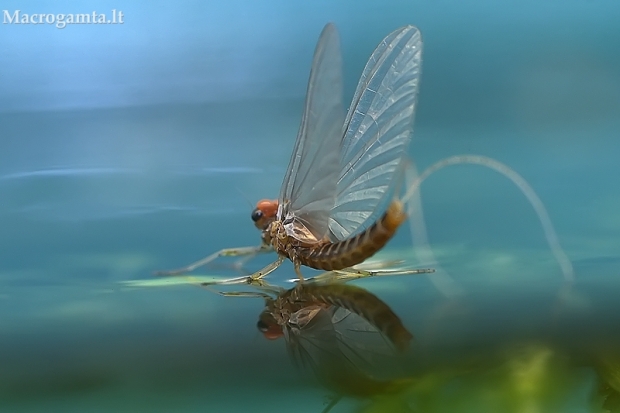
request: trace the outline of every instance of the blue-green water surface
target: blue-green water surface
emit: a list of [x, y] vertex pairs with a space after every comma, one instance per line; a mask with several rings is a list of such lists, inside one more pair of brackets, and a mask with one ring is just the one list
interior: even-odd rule
[[[291, 5], [273, 0], [261, 6], [239, 1], [234, 4], [174, 6], [127, 6], [124, 26], [73, 26], [60, 30], [48, 25], [1, 26], [0, 109], [0, 412], [183, 412], [218, 411], [321, 412], [331, 392], [308, 373], [299, 373], [288, 357], [284, 340], [268, 341], [255, 329], [263, 300], [223, 297], [186, 283], [154, 287], [127, 283], [136, 280], [153, 280], [153, 270], [176, 268], [222, 248], [258, 245], [260, 238], [249, 217], [255, 201], [277, 197], [299, 124], [312, 50], [323, 24], [333, 20], [341, 30], [348, 101], [371, 49], [390, 31], [407, 23], [420, 27], [425, 40], [422, 82], [414, 136], [409, 154], [420, 170], [443, 158], [463, 153], [484, 155], [505, 163], [525, 178], [544, 203], [575, 274], [568, 280], [550, 251], [535, 211], [515, 185], [498, 173], [480, 166], [456, 165], [433, 174], [421, 187], [424, 223], [436, 262], [425, 261], [407, 226], [403, 226], [384, 252], [384, 259], [403, 258], [420, 267], [437, 266], [436, 274], [368, 279], [354, 282], [386, 302], [415, 336], [400, 373], [412, 382], [398, 392], [342, 401], [332, 411], [549, 412], [619, 411], [620, 231], [620, 8], [614, 1], [436, 3], [392, 2], [381, 6], [355, 2]], [[238, 276], [230, 258], [196, 271], [197, 275]], [[268, 278], [275, 284], [292, 288], [293, 266], [287, 262]], [[43, 2], [29, 12], [82, 12], [82, 7]], [[273, 256], [259, 256], [245, 267], [252, 272], [269, 263]], [[122, 7], [105, 3], [83, 5], [87, 11]], [[26, 7], [16, 2], [6, 2], [9, 10]]]

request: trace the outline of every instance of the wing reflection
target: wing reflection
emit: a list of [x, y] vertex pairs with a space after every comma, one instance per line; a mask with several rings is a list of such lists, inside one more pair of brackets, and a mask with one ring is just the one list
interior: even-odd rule
[[298, 366], [312, 369], [317, 377], [329, 388], [345, 395], [365, 396], [386, 391], [386, 387], [394, 385], [392, 381], [380, 378], [379, 370], [390, 363], [389, 359], [406, 350], [412, 338], [411, 334], [404, 326], [396, 314], [382, 301], [374, 295], [359, 287], [338, 283], [327, 284], [303, 283], [287, 291], [283, 291], [274, 298], [266, 300], [266, 306], [259, 318], [257, 327], [269, 340], [284, 336], [291, 357]]
[[[357, 412], [445, 412], [450, 411], [523, 413], [542, 412], [620, 412], [620, 367], [617, 300], [593, 304], [580, 311], [561, 311], [550, 301], [556, 297], [555, 290], [549, 289], [546, 296], [511, 288], [504, 291], [484, 288], [448, 301], [442, 300], [424, 302], [424, 317], [418, 320], [416, 333], [421, 337], [414, 354], [408, 355], [402, 376], [393, 374], [384, 361], [401, 361], [398, 356], [407, 349], [413, 338], [394, 312], [378, 298], [360, 287], [347, 284], [352, 274], [327, 273], [287, 289], [262, 283], [245, 284], [244, 279], [235, 284], [245, 286], [245, 292], [217, 292], [224, 295], [261, 297], [266, 302], [256, 324], [266, 338], [283, 340], [295, 363], [312, 370], [324, 385], [341, 396], [361, 396]], [[223, 291], [230, 279], [211, 280], [205, 277], [192, 282]], [[385, 275], [395, 273], [387, 270], [385, 262], [379, 269]], [[575, 290], [579, 295], [592, 292], [582, 287]], [[595, 303], [594, 295], [587, 295], [589, 302]], [[324, 411], [334, 406], [337, 398]]]
[[227, 296], [259, 296], [265, 298], [265, 307], [259, 316], [257, 327], [267, 339], [274, 340], [283, 337], [292, 360], [298, 367], [310, 369], [324, 386], [342, 396], [366, 397], [402, 388], [401, 381], [394, 378], [401, 354], [407, 350], [413, 337], [398, 317], [385, 302], [361, 287], [346, 284], [335, 277], [321, 277], [298, 284], [287, 290], [261, 282], [253, 286], [254, 292], [217, 292]]

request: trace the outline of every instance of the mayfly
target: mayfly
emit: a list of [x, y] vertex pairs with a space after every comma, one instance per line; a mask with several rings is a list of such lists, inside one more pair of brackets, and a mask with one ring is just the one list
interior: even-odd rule
[[[262, 232], [262, 246], [222, 250], [185, 268], [158, 274], [169, 275], [190, 271], [221, 256], [250, 256], [273, 250], [278, 254], [277, 260], [249, 277], [257, 280], [275, 270], [287, 258], [291, 260], [299, 278], [303, 280], [300, 265], [328, 271], [344, 271], [374, 255], [392, 238], [398, 228], [406, 219], [403, 202], [396, 198], [405, 161], [405, 156], [411, 137], [422, 61], [422, 40], [419, 30], [412, 26], [403, 27], [389, 34], [372, 53], [363, 71], [348, 112], [344, 112], [343, 97], [342, 60], [338, 32], [333, 24], [327, 24], [321, 34], [314, 54], [302, 120], [293, 152], [277, 201], [262, 200], [252, 214], [252, 219]], [[419, 273], [433, 270], [411, 270]]]

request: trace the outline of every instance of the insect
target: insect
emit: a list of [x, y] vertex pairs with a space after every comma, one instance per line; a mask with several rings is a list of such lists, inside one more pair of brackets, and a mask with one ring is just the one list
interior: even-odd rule
[[[302, 280], [301, 266], [330, 271], [345, 271], [375, 254], [392, 238], [398, 228], [406, 219], [403, 203], [396, 196], [407, 150], [411, 138], [422, 59], [422, 40], [419, 30], [410, 25], [390, 33], [372, 53], [363, 71], [348, 112], [344, 111], [343, 100], [342, 60], [338, 34], [334, 24], [327, 24], [321, 34], [314, 54], [301, 125], [289, 165], [277, 200], [261, 200], [252, 214], [253, 221], [262, 234], [261, 246], [222, 250], [184, 268], [157, 274], [170, 275], [191, 271], [221, 256], [251, 256], [276, 250], [278, 259], [252, 275], [249, 279], [260, 279], [273, 271], [288, 258], [293, 262], [297, 276]], [[418, 273], [433, 270], [411, 270]]]
[[[279, 293], [275, 299], [266, 299], [266, 309], [261, 313], [257, 327], [268, 338], [273, 339], [293, 334], [293, 330], [306, 328], [321, 311], [336, 308], [361, 317], [368, 323], [385, 335], [398, 350], [403, 351], [407, 348], [412, 336], [402, 324], [400, 320], [387, 305], [372, 294], [362, 288], [342, 283], [325, 283], [312, 282], [299, 284], [295, 287]], [[332, 321], [342, 321], [341, 317], [334, 318], [332, 313]]]
[[[407, 351], [413, 336], [387, 304], [363, 288], [334, 281], [335, 273], [326, 273], [287, 290], [267, 284], [261, 280], [255, 280], [254, 287], [258, 291], [228, 292], [217, 292], [225, 296], [261, 297], [265, 299], [265, 307], [258, 317], [257, 328], [267, 339], [272, 340], [284, 337], [290, 357], [297, 366], [311, 369], [317, 378], [329, 389], [336, 391], [339, 396], [366, 397], [400, 387], [402, 383], [398, 380], [378, 378], [385, 375], [386, 366], [399, 361], [398, 355]], [[381, 369], [385, 374], [378, 374]]]

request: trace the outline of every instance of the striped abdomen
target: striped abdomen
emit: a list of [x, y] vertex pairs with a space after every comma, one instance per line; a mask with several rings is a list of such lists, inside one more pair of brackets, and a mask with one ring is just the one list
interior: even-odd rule
[[393, 236], [398, 228], [406, 220], [406, 215], [403, 209], [403, 204], [396, 199], [390, 205], [382, 218], [362, 233], [342, 241], [324, 244], [319, 247], [296, 247], [296, 256], [300, 263], [309, 267], [328, 271], [339, 270], [359, 264], [379, 251]]
[[397, 315], [392, 311], [388, 305], [372, 294], [361, 288], [350, 285], [340, 284], [319, 285], [305, 284], [300, 284], [296, 293], [298, 301], [307, 302], [320, 302], [343, 308], [363, 318], [388, 337], [398, 350], [403, 351], [407, 348], [412, 338], [411, 333], [405, 328]]

